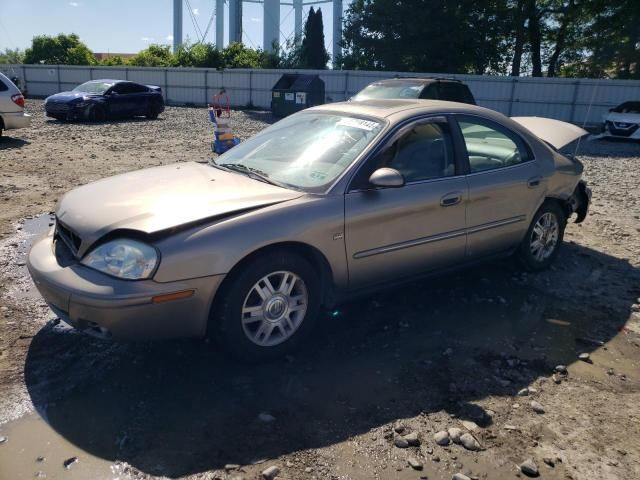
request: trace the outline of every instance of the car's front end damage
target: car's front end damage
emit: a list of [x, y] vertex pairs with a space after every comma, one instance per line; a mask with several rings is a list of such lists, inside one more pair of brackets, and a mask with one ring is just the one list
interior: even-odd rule
[[102, 96], [88, 95], [76, 92], [65, 92], [48, 97], [45, 101], [45, 112], [46, 116], [60, 120], [65, 120], [69, 121], [78, 120], [85, 120], [89, 119], [91, 107], [105, 102]]
[[66, 194], [58, 204], [54, 226], [32, 246], [27, 259], [27, 266], [37, 288], [52, 310], [64, 321], [77, 329], [98, 337], [125, 340], [201, 337], [205, 334], [212, 301], [227, 272], [226, 268], [185, 253], [172, 239], [186, 230], [192, 236], [212, 225], [249, 212], [299, 197], [301, 193], [280, 188], [201, 164], [185, 163], [123, 174], [80, 187]]
[[119, 340], [144, 339], [203, 336], [206, 328], [206, 321], [211, 300], [224, 275], [212, 276], [168, 282], [159, 282], [151, 278], [136, 280], [115, 277], [87, 266], [73, 254], [66, 242], [58, 224], [45, 235], [36, 241], [30, 251], [27, 266], [37, 288], [54, 313], [63, 321], [79, 330], [101, 338], [111, 338]]

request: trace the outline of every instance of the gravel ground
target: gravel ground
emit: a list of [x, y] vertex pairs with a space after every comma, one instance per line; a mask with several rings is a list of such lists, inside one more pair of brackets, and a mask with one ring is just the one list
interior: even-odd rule
[[[59, 324], [33, 289], [24, 265], [24, 255], [34, 233], [46, 228], [57, 198], [69, 188], [120, 172], [177, 161], [208, 159], [211, 129], [204, 109], [168, 108], [158, 121], [115, 122], [102, 125], [63, 124], [43, 119], [42, 102], [28, 101], [28, 109], [34, 116], [32, 127], [0, 140], [0, 392], [0, 479], [45, 478], [131, 478], [248, 479], [262, 478], [299, 479], [452, 479], [507, 479], [537, 474], [543, 479], [628, 480], [640, 478], [640, 277], [640, 144], [583, 140], [578, 151], [594, 194], [591, 214], [583, 225], [569, 224], [564, 249], [552, 270], [536, 275], [521, 274], [508, 260], [379, 294], [328, 313], [313, 342], [305, 351], [268, 365], [250, 367], [235, 364], [199, 341], [186, 341], [145, 344], [112, 344], [89, 338]], [[234, 112], [234, 125], [239, 136], [247, 138], [274, 120], [265, 112]]]

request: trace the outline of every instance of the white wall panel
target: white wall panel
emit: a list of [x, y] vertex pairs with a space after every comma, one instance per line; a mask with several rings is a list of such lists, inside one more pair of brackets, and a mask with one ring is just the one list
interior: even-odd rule
[[226, 90], [233, 106], [245, 106], [251, 103], [258, 108], [270, 108], [271, 89], [283, 73], [319, 74], [325, 83], [326, 101], [342, 101], [345, 97], [345, 89], [350, 97], [373, 81], [396, 76], [443, 77], [456, 78], [467, 83], [480, 105], [511, 115], [539, 115], [579, 123], [598, 123], [602, 114], [610, 107], [627, 100], [636, 100], [640, 98], [640, 81], [515, 77], [498, 77], [471, 75], [452, 75], [444, 74], [360, 71], [316, 71], [231, 69], [223, 71], [210, 69], [160, 68], [82, 67], [35, 65], [0, 66], [0, 70], [10, 76], [26, 77], [28, 91], [31, 95], [44, 96], [73, 87], [90, 79], [107, 78], [126, 79], [142, 83], [162, 86], [168, 103], [203, 105], [212, 101], [213, 97], [223, 86]]

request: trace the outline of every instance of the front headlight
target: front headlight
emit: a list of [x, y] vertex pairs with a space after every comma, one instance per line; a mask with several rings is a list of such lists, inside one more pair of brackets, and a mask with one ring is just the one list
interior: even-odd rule
[[81, 263], [89, 267], [110, 275], [120, 278], [132, 280], [146, 279], [150, 277], [158, 263], [158, 255], [155, 248], [139, 241], [128, 239], [116, 239], [103, 244], [94, 249], [82, 259]]

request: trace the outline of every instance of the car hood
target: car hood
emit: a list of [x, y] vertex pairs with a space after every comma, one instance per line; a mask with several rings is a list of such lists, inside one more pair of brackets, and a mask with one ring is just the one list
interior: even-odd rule
[[66, 102], [70, 101], [87, 96], [90, 97], [97, 97], [101, 95], [91, 94], [84, 92], [70, 91], [65, 92], [61, 92], [47, 97], [46, 101]]
[[627, 113], [609, 112], [604, 118], [605, 120], [614, 121], [612, 122], [633, 123], [640, 124], [640, 114], [636, 113]]
[[133, 230], [150, 234], [204, 220], [212, 219], [266, 206], [300, 197], [303, 193], [271, 185], [237, 173], [224, 171], [205, 164], [191, 162], [158, 167], [131, 172], [104, 179], [72, 190], [63, 197], [56, 212], [57, 219], [81, 239], [77, 254], [82, 255], [90, 245], [105, 235], [116, 230]]
[[518, 123], [539, 138], [559, 150], [581, 137], [588, 134], [587, 131], [573, 124], [553, 119], [541, 117], [511, 117], [512, 120]]

